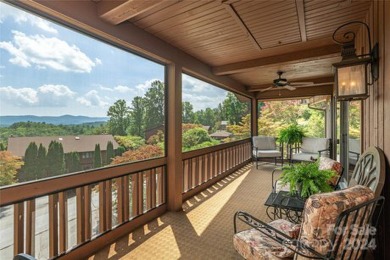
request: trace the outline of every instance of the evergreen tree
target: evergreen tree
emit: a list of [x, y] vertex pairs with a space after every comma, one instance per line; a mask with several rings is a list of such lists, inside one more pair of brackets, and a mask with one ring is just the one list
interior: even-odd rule
[[80, 153], [76, 152], [65, 153], [65, 162], [67, 174], [68, 173], [76, 172], [81, 170], [81, 166], [80, 161], [79, 154]]
[[125, 100], [121, 99], [115, 102], [109, 109], [106, 115], [110, 117], [110, 118], [108, 122], [109, 130], [110, 128], [110, 133], [113, 135], [118, 135], [125, 136], [126, 134], [126, 129], [129, 127], [130, 123], [130, 109], [127, 105]]
[[144, 122], [145, 114], [144, 99], [138, 96], [133, 99], [132, 104], [132, 108], [130, 114], [130, 120], [129, 133], [130, 135], [134, 135], [142, 137], [144, 136]]
[[164, 113], [165, 107], [165, 88], [163, 82], [157, 80], [153, 82], [147, 92], [146, 92], [144, 100], [145, 104], [145, 129], [147, 130], [159, 126], [163, 125], [165, 121]]
[[100, 168], [102, 166], [102, 162], [100, 146], [101, 145], [97, 144], [96, 143], [95, 148], [93, 160], [93, 167], [96, 168]]
[[48, 161], [47, 170], [47, 175], [51, 177], [52, 176], [56, 176], [61, 175], [65, 173], [65, 164], [63, 148], [62, 144], [56, 141], [52, 141], [49, 145], [47, 156], [47, 163]]
[[38, 168], [39, 166], [37, 163], [38, 148], [35, 142], [31, 142], [27, 148], [25, 152], [24, 160], [24, 164], [18, 176], [18, 178], [19, 182], [23, 182], [37, 179]]
[[112, 159], [115, 155], [114, 151], [113, 144], [110, 140], [107, 144], [106, 153], [106, 164], [110, 164]]
[[47, 175], [47, 161], [46, 157], [47, 155], [46, 148], [41, 144], [40, 144], [38, 149], [37, 156], [37, 162], [38, 166], [37, 179], [45, 178]]

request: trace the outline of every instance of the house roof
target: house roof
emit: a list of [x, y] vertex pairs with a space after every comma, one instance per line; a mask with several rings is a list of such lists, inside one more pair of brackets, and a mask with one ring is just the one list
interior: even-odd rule
[[209, 135], [212, 137], [217, 138], [224, 138], [229, 137], [233, 134], [232, 133], [222, 130], [219, 130], [217, 131], [214, 133]]
[[8, 138], [8, 146], [7, 150], [14, 154], [14, 155], [23, 157], [28, 146], [31, 142], [35, 142], [38, 146], [42, 143], [43, 146], [47, 149], [51, 141], [57, 141], [63, 144], [64, 153], [75, 152], [89, 152], [95, 150], [95, 145], [99, 143], [101, 151], [105, 151], [108, 142], [111, 141], [113, 144], [114, 149], [119, 147], [118, 143], [115, 141], [112, 135], [81, 135], [77, 136], [55, 136], [33, 137], [12, 137]]

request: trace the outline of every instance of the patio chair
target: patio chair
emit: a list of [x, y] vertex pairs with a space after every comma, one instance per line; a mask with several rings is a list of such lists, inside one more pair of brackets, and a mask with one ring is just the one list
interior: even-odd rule
[[349, 139], [349, 164], [352, 165], [356, 165], [357, 161], [359, 160], [360, 154], [360, 139]]
[[276, 164], [276, 159], [279, 158], [281, 159], [281, 164], [283, 165], [283, 145], [277, 146], [275, 137], [265, 136], [255, 136], [252, 138], [253, 144], [253, 155], [256, 162], [256, 167], [258, 170], [258, 163], [259, 159], [264, 158], [274, 158], [275, 160], [275, 166]]
[[311, 138], [305, 137], [303, 138], [302, 139], [302, 143], [300, 146], [296, 147], [292, 147], [290, 150], [290, 162], [301, 161], [311, 161], [315, 160], [319, 157], [324, 156], [329, 157], [330, 153], [330, 147], [331, 143], [329, 138]]
[[[316, 194], [309, 197], [305, 204], [303, 220], [302, 224], [296, 225], [283, 219], [275, 220], [268, 224], [245, 212], [239, 211], [234, 215], [234, 228], [233, 245], [237, 252], [246, 259], [268, 259], [291, 258], [299, 259], [303, 258], [330, 259], [358, 259], [364, 256], [368, 248], [375, 246], [375, 233], [378, 220], [383, 208], [384, 197], [376, 197], [372, 190], [365, 186], [358, 185], [346, 189], [328, 193]], [[237, 232], [238, 224], [251, 228]]]

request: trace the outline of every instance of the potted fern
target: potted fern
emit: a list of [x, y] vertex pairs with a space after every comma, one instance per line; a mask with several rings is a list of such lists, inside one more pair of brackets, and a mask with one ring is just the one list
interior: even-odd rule
[[280, 130], [278, 138], [280, 142], [282, 142], [290, 145], [300, 143], [302, 143], [302, 139], [305, 135], [304, 131], [301, 127], [296, 124], [292, 124], [287, 127]]
[[291, 165], [283, 167], [283, 171], [280, 180], [282, 185], [289, 184], [290, 188], [290, 194], [296, 194], [301, 197], [306, 198], [313, 194], [323, 192], [328, 192], [334, 190], [329, 184], [330, 179], [335, 176], [334, 171], [330, 170], [319, 170], [319, 165], [318, 161], [315, 162], [306, 162], [298, 163]]

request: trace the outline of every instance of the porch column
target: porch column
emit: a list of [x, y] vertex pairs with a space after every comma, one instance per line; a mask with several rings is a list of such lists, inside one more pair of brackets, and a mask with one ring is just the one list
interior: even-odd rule
[[182, 153], [182, 69], [180, 65], [174, 64], [167, 65], [167, 109], [167, 141], [166, 145], [167, 149], [167, 202], [168, 210], [173, 211], [178, 211], [182, 210], [182, 200], [183, 178]]
[[257, 136], [258, 134], [258, 108], [257, 110], [258, 103], [257, 99], [254, 97], [252, 97], [251, 100], [251, 118], [252, 124], [251, 122], [252, 127], [251, 134], [253, 136]]

